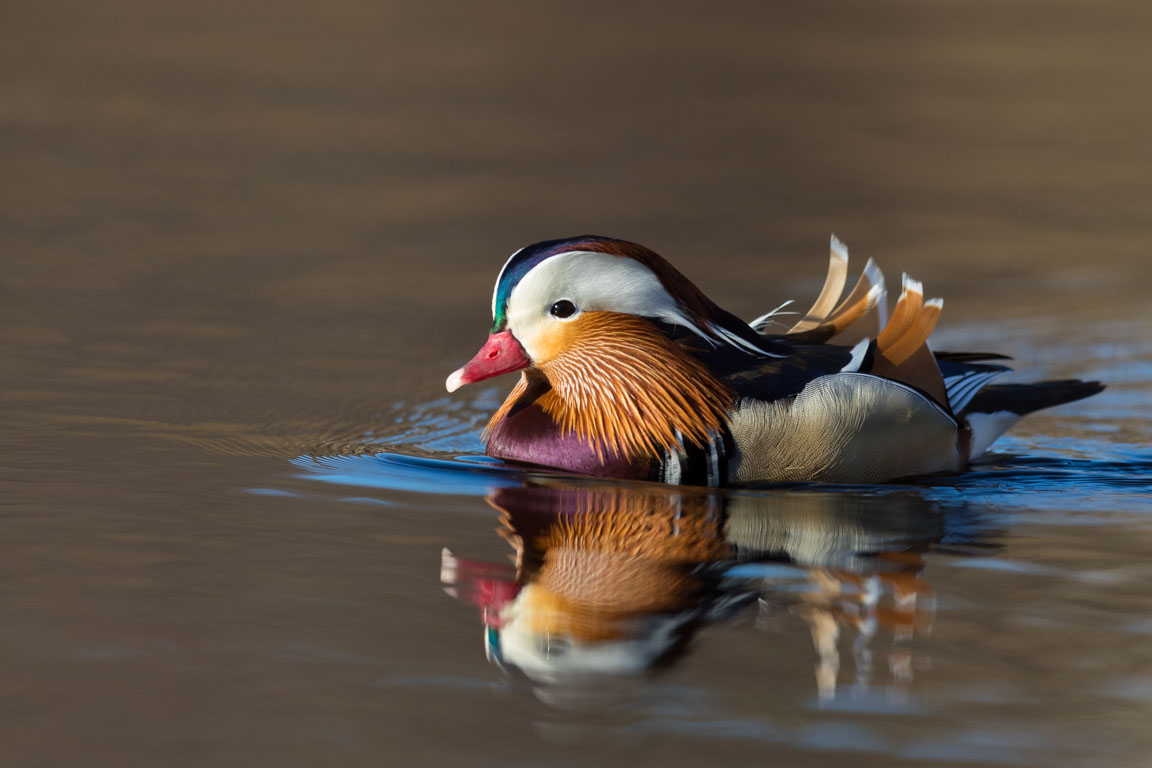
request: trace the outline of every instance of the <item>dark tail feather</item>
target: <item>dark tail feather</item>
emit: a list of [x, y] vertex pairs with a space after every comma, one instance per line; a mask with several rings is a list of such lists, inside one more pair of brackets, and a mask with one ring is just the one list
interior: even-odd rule
[[1012, 358], [1003, 354], [976, 352], [956, 352], [934, 351], [934, 354], [938, 361], [966, 362], [972, 362], [990, 360], [1011, 360]]
[[1102, 383], [1095, 381], [1064, 380], [1038, 382], [1027, 384], [1010, 384], [990, 385], [982, 389], [965, 408], [963, 413], [992, 413], [1007, 411], [1022, 415], [1046, 408], [1082, 399], [1098, 393], [1106, 387]]

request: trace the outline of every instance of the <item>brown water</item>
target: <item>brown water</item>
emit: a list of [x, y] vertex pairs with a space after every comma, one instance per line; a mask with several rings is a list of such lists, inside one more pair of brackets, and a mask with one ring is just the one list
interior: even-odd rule
[[[0, 570], [0, 736], [4, 766], [696, 765], [705, 762], [1105, 765], [1152, 765], [1152, 494], [1152, 299], [1152, 81], [1147, 3], [984, 2], [553, 4], [78, 2], [5, 4], [0, 35]], [[989, 463], [960, 478], [881, 489], [786, 489], [703, 496], [528, 476], [480, 462], [478, 429], [507, 384], [443, 397], [442, 379], [483, 341], [491, 282], [507, 254], [532, 240], [590, 232], [636, 239], [665, 254], [722, 304], [746, 317], [818, 290], [830, 231], [896, 276], [908, 269], [947, 301], [938, 347], [1000, 350], [1016, 357], [1023, 375], [1103, 378], [1103, 395], [1023, 422]], [[496, 623], [515, 594], [568, 596], [528, 632]], [[601, 525], [599, 539], [580, 539], [579, 520]]]

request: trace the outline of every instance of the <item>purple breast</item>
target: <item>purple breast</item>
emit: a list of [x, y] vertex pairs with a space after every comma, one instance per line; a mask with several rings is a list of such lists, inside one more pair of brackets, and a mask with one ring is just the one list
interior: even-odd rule
[[651, 463], [648, 458], [630, 459], [605, 450], [603, 462], [597, 456], [593, 447], [573, 434], [562, 435], [559, 427], [539, 406], [532, 404], [503, 419], [491, 430], [486, 450], [487, 454], [502, 459], [563, 469], [583, 474], [626, 479], [649, 479]]

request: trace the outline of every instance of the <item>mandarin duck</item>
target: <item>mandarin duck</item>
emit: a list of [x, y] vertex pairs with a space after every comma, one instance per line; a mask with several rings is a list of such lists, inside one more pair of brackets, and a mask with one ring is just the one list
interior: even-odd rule
[[539, 242], [513, 253], [498, 275], [492, 299], [493, 323], [488, 340], [474, 358], [447, 378], [447, 391], [515, 371], [521, 378], [485, 429], [486, 453], [500, 459], [599, 476], [698, 485], [793, 481], [876, 483], [910, 476], [959, 471], [1026, 413], [1090, 396], [1104, 389], [1100, 383], [1072, 380], [990, 384], [1009, 370], [997, 354], [933, 352], [927, 343], [941, 312], [942, 300], [925, 300], [921, 284], [905, 275], [893, 313], [888, 317], [883, 274], [870, 258], [854, 288], [841, 300], [848, 273], [848, 249], [833, 236], [828, 276], [813, 306], [785, 332], [773, 332], [781, 307], [747, 324], [719, 306], [661, 256], [639, 244], [595, 235]]

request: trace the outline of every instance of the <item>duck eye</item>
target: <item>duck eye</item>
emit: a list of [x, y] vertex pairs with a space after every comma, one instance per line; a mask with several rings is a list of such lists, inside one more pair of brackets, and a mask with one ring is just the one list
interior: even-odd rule
[[557, 318], [564, 319], [572, 316], [577, 311], [575, 306], [570, 300], [560, 300], [553, 304], [550, 310], [550, 314]]

